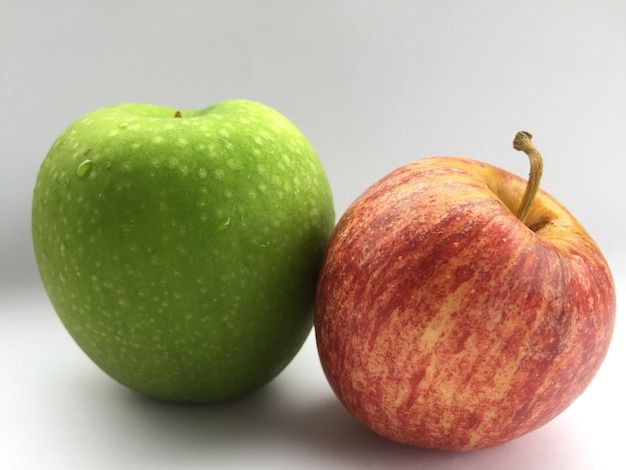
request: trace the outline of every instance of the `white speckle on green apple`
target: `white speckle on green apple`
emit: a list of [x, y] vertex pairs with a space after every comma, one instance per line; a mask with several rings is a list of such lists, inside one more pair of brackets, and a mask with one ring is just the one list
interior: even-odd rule
[[168, 400], [206, 402], [228, 399], [257, 389], [278, 374], [297, 352], [311, 329], [314, 288], [321, 259], [335, 221], [331, 191], [322, 165], [304, 136], [285, 118], [267, 106], [233, 99], [199, 111], [183, 111], [159, 106], [121, 105], [98, 110], [72, 124], [55, 142], [40, 169], [34, 193], [32, 221], [34, 248], [43, 283], [54, 307], [72, 337], [98, 366], [118, 381], [139, 392]]

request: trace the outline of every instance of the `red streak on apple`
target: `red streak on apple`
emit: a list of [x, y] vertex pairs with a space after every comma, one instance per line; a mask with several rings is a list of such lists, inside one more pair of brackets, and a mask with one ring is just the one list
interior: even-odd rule
[[322, 266], [317, 291], [315, 319], [317, 345], [323, 369], [336, 395], [353, 415], [370, 429], [393, 440], [423, 447], [467, 451], [501, 444], [542, 426], [567, 408], [585, 389], [599, 369], [608, 349], [614, 325], [616, 302], [611, 272], [598, 247], [573, 216], [552, 197], [540, 189], [524, 224], [514, 214], [527, 184], [525, 180], [498, 168], [469, 159], [438, 157], [420, 160], [401, 167], [372, 186], [348, 208], [335, 229]]

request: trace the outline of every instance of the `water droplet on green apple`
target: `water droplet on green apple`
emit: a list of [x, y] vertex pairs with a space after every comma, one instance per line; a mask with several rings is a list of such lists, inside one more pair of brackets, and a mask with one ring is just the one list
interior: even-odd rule
[[219, 232], [221, 232], [229, 228], [231, 224], [231, 220], [230, 217], [220, 223], [217, 228]]
[[90, 171], [93, 165], [93, 161], [89, 159], [85, 159], [87, 160], [82, 161], [77, 168], [76, 172], [78, 177], [80, 178], [84, 178]]

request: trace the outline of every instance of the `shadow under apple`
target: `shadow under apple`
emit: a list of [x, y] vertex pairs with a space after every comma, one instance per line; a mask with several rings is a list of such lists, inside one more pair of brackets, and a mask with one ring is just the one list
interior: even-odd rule
[[315, 468], [316, 463], [323, 463], [326, 468], [428, 468], [433, 470], [459, 468], [470, 469], [544, 469], [571, 468], [571, 449], [579, 444], [576, 431], [567, 419], [557, 420], [530, 434], [507, 444], [495, 448], [467, 453], [456, 453], [417, 448], [392, 442], [373, 433], [352, 418], [330, 391], [326, 396], [289, 395], [281, 384], [275, 382], [246, 397], [215, 405], [191, 405], [171, 404], [143, 397], [128, 391], [119, 415], [124, 424], [114, 440], [123, 439], [127, 444], [131, 442], [136, 455], [150, 456], [159, 455], [161, 465], [165, 455], [173, 466], [189, 461], [224, 462], [235, 460], [236, 455], [243, 453], [262, 462], [285, 459], [286, 453], [305, 468]]

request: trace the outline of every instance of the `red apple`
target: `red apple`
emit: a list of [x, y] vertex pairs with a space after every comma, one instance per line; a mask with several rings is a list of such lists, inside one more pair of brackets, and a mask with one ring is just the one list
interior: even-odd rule
[[[373, 431], [392, 440], [427, 448], [469, 450], [502, 444], [542, 426], [567, 408], [585, 389], [599, 369], [608, 349], [614, 325], [616, 303], [613, 279], [601, 251], [577, 220], [551, 196], [538, 188], [542, 162], [527, 133], [517, 133], [515, 147], [531, 156], [531, 184], [507, 171], [476, 161], [462, 158], [440, 157], [421, 159], [397, 169], [366, 190], [343, 214], [330, 240], [317, 286], [315, 320], [316, 338], [321, 364], [331, 387], [350, 413]], [[513, 213], [525, 204], [530, 210], [527, 216]]]

